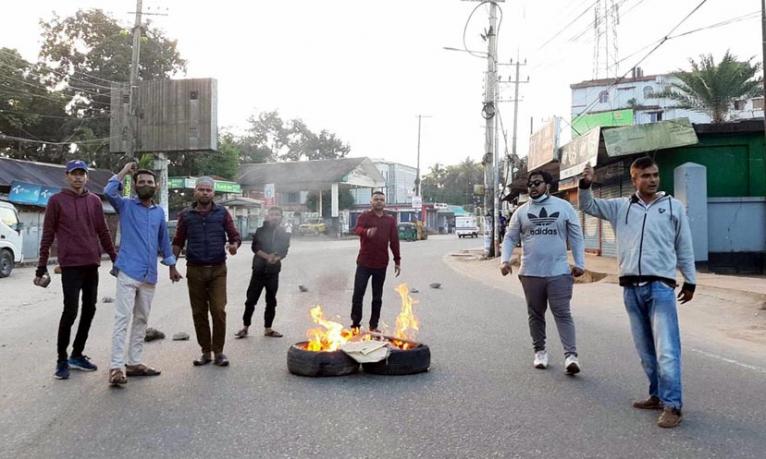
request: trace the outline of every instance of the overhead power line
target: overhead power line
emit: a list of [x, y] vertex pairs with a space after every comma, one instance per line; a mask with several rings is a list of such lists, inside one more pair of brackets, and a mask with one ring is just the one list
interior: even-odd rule
[[[705, 4], [709, 0], [703, 0], [698, 4], [677, 24], [667, 33], [663, 36], [651, 50], [626, 71], [623, 75], [613, 81], [605, 90], [608, 91], [623, 81], [633, 68], [637, 67], [644, 61], [661, 47], [664, 43], [668, 41], [674, 32]], [[570, 121], [573, 124], [588, 113], [590, 109], [598, 103], [599, 98], [598, 96], [578, 115]]]
[[109, 137], [92, 139], [81, 141], [51, 141], [39, 139], [34, 139], [26, 138], [15, 136], [7, 135], [0, 132], [0, 139], [14, 140], [26, 142], [30, 143], [34, 143], [56, 145], [71, 145], [69, 144], [87, 145], [104, 144], [108, 143], [112, 139]]

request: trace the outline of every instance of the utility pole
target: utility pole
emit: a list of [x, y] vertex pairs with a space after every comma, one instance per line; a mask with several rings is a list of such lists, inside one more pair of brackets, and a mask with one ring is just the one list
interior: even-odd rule
[[422, 221], [425, 226], [426, 223], [426, 213], [425, 209], [422, 205], [421, 182], [420, 164], [421, 150], [421, 127], [423, 118], [431, 118], [427, 115], [418, 114], [418, 131], [417, 154], [417, 161], [416, 174], [415, 187], [414, 191], [416, 196], [420, 198], [419, 202], [421, 203], [421, 214]]
[[483, 159], [484, 171], [484, 203], [485, 225], [485, 255], [490, 258], [495, 256], [499, 233], [497, 201], [495, 197], [497, 193], [497, 166], [496, 133], [497, 83], [497, 60], [496, 56], [497, 46], [496, 40], [497, 16], [497, 3], [491, 0], [490, 4], [489, 28], [487, 32], [487, 68], [484, 103], [482, 113], [485, 120], [485, 154]]
[[[142, 28], [143, 0], [136, 0], [135, 20], [133, 30], [132, 54], [129, 81], [129, 133], [126, 151], [126, 156], [130, 159], [134, 158], [136, 149], [138, 110], [136, 104], [136, 92], [138, 87], [141, 37]], [[169, 213], [168, 178], [168, 161], [165, 153], [159, 153], [153, 164], [153, 168], [158, 174], [158, 183], [160, 195], [160, 205], [164, 210], [166, 221], [168, 218]], [[130, 193], [131, 185], [125, 186], [126, 193]]]
[[427, 115], [418, 114], [418, 130], [417, 153], [417, 161], [415, 187], [414, 191], [416, 196], [421, 196], [421, 187], [420, 168], [421, 146], [421, 127], [423, 118], [431, 118], [431, 116]]
[[[529, 77], [525, 82], [520, 81], [520, 65], [522, 65], [519, 59], [518, 52], [515, 67], [515, 80], [513, 81], [514, 85], [514, 119], [513, 123], [512, 146], [512, 153], [514, 160], [517, 158], [517, 143], [518, 121], [518, 109], [520, 100], [519, 97], [519, 87], [521, 83], [529, 83]], [[526, 65], [526, 59], [525, 61], [523, 65]]]
[[[127, 137], [126, 154], [128, 161], [132, 160], [135, 156], [137, 129], [137, 110], [135, 104], [135, 90], [137, 85], [140, 50], [140, 45], [142, 14], [142, 0], [137, 0], [134, 26], [132, 32], [133, 35], [131, 64], [129, 72], [128, 102], [129, 106], [128, 127], [129, 132]], [[130, 196], [132, 188], [132, 184], [131, 177], [126, 177], [124, 184], [124, 195]]]
[[518, 114], [519, 104], [521, 101], [519, 94], [520, 85], [522, 84], [529, 83], [529, 77], [525, 80], [520, 80], [520, 67], [527, 64], [526, 59], [522, 63], [517, 52], [517, 57], [515, 63], [512, 58], [509, 64], [499, 64], [502, 65], [510, 65], [515, 67], [515, 76], [514, 80], [500, 81], [501, 84], [514, 84], [514, 95], [513, 99], [504, 99], [499, 102], [512, 102], [514, 105], [512, 140], [511, 155], [514, 161], [518, 159], [517, 150], [518, 126]]

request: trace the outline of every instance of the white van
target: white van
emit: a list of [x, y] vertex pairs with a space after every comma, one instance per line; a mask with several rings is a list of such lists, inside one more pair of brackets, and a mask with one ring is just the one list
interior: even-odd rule
[[478, 237], [479, 233], [479, 229], [476, 218], [475, 216], [455, 216], [455, 232], [459, 238], [468, 237]]
[[6, 202], [0, 201], [0, 278], [9, 276], [16, 263], [21, 263], [23, 260], [22, 244], [23, 240], [21, 232], [22, 224], [19, 220], [18, 214], [16, 208], [11, 204]]

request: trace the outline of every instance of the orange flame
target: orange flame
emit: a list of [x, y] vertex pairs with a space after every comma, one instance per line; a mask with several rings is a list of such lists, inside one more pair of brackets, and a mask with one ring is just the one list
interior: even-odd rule
[[306, 349], [313, 352], [330, 352], [338, 350], [341, 346], [352, 338], [355, 334], [350, 330], [346, 329], [339, 323], [325, 319], [320, 305], [316, 305], [315, 307], [311, 308], [310, 313], [313, 321], [322, 327], [312, 328], [307, 331], [307, 336], [309, 339]]
[[395, 290], [400, 294], [402, 302], [401, 310], [396, 319], [396, 326], [395, 337], [404, 340], [414, 341], [419, 329], [419, 322], [413, 311], [413, 306], [416, 302], [410, 297], [408, 285], [404, 283], [398, 286]]

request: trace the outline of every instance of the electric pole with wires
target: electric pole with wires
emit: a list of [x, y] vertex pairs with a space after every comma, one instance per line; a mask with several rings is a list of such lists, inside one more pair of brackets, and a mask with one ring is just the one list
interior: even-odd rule
[[485, 120], [485, 153], [483, 157], [484, 175], [484, 216], [485, 220], [484, 231], [484, 251], [486, 257], [495, 257], [497, 252], [499, 229], [499, 216], [498, 201], [495, 196], [498, 194], [497, 185], [499, 183], [497, 141], [497, 119], [496, 115], [497, 103], [497, 1], [490, 1], [489, 28], [486, 33], [487, 47], [487, 67], [485, 89], [482, 114]]
[[[135, 20], [133, 30], [132, 54], [129, 78], [129, 115], [128, 120], [129, 132], [126, 150], [126, 157], [130, 160], [134, 158], [137, 149], [136, 140], [138, 136], [138, 109], [136, 105], [136, 94], [138, 87], [142, 28], [143, 0], [136, 0]], [[167, 221], [169, 214], [168, 173], [169, 161], [165, 153], [158, 153], [153, 162], [153, 168], [158, 174], [159, 203], [163, 210]], [[125, 194], [129, 197], [131, 190], [131, 184], [130, 179], [126, 179], [124, 186]], [[151, 15], [165, 16], [161, 13], [147, 13]]]

